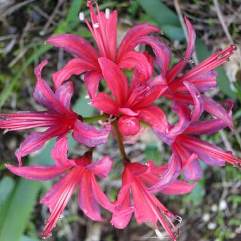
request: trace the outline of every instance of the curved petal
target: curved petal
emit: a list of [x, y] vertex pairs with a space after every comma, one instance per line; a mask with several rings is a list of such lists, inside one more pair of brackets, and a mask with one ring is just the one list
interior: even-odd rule
[[157, 136], [161, 137], [161, 138], [167, 133], [169, 125], [168, 124], [165, 113], [159, 108], [155, 106], [150, 106], [150, 107], [139, 110], [139, 118], [150, 125]]
[[151, 77], [152, 73], [152, 66], [149, 62], [145, 55], [143, 53], [139, 53], [134, 51], [128, 51], [121, 60], [118, 65], [121, 69], [135, 69], [137, 72], [139, 77], [145, 80], [149, 79]]
[[43, 60], [35, 69], [35, 74], [37, 79], [37, 83], [33, 94], [34, 99], [40, 104], [44, 106], [48, 109], [54, 111], [62, 113], [66, 112], [66, 108], [56, 99], [55, 95], [49, 86], [43, 78], [42, 80], [41, 73], [45, 65], [47, 65], [48, 61], [47, 60]]
[[167, 81], [170, 82], [178, 75], [186, 65], [189, 60], [190, 59], [193, 52], [195, 43], [196, 35], [191, 23], [186, 16], [185, 18], [184, 18], [187, 30], [188, 41], [187, 44], [187, 48], [183, 59], [182, 59], [173, 67], [171, 69], [167, 74]]
[[111, 170], [113, 162], [113, 161], [110, 157], [106, 156], [104, 158], [97, 160], [99, 161], [92, 162], [92, 163], [88, 165], [87, 169], [94, 173], [96, 175], [103, 178], [107, 176]]
[[184, 165], [183, 172], [184, 176], [186, 180], [200, 180], [203, 176], [203, 172], [201, 167], [199, 161], [194, 159], [195, 160], [189, 161], [189, 162], [185, 167]]
[[137, 25], [128, 30], [127, 34], [126, 34], [121, 43], [118, 50], [118, 58], [117, 56], [118, 62], [121, 62], [122, 57], [129, 51], [133, 50], [138, 43], [138, 40], [142, 37], [151, 33], [158, 32], [159, 32], [159, 30], [156, 26], [148, 24], [139, 24], [141, 25]]
[[230, 115], [230, 112], [226, 111], [223, 106], [222, 106], [218, 103], [209, 97], [203, 95], [202, 97], [203, 99], [204, 105], [204, 109], [213, 116], [224, 121], [228, 127], [232, 129], [233, 127], [232, 115]]
[[102, 111], [107, 114], [116, 115], [118, 112], [118, 106], [116, 102], [108, 95], [104, 93], [98, 93], [97, 96], [92, 99], [91, 104], [96, 108], [101, 111]]
[[162, 42], [158, 39], [154, 37], [150, 36], [144, 36], [138, 40], [138, 43], [143, 44], [149, 45], [152, 49], [154, 53], [156, 58], [156, 62], [160, 69], [162, 77], [163, 76], [165, 76], [169, 66], [171, 58], [171, 52], [170, 50], [165, 43]]
[[107, 84], [113, 95], [116, 99], [119, 104], [123, 104], [126, 100], [128, 95], [128, 83], [126, 78], [117, 65], [111, 61], [105, 58], [99, 58], [99, 62], [104, 78], [107, 83]]
[[58, 136], [59, 132], [58, 128], [50, 128], [45, 131], [40, 133], [41, 132], [34, 132], [27, 136], [25, 140], [21, 143], [19, 147], [15, 153], [16, 156], [20, 165], [22, 164], [21, 158], [25, 156], [42, 148], [45, 143], [52, 138], [56, 136]]
[[88, 93], [90, 97], [90, 98], [94, 98], [96, 95], [99, 87], [99, 83], [102, 78], [102, 74], [97, 71], [90, 71], [84, 74], [84, 82], [87, 89]]
[[90, 125], [84, 123], [78, 120], [77, 122], [76, 120], [75, 126], [73, 132], [73, 138], [80, 143], [85, 145], [89, 147], [94, 147], [101, 144], [105, 144], [107, 142], [109, 134], [111, 130], [111, 127], [108, 125], [101, 129], [98, 129]]
[[63, 68], [56, 72], [52, 75], [53, 81], [55, 85], [55, 88], [58, 88], [64, 81], [69, 80], [69, 78], [73, 75], [79, 75], [86, 72], [96, 70], [98, 69], [98, 65], [93, 64], [95, 63], [90, 63], [84, 60], [79, 58], [75, 58], [75, 59], [70, 60]]
[[193, 103], [194, 107], [191, 116], [191, 121], [195, 121], [199, 120], [203, 112], [203, 101], [201, 97], [200, 93], [196, 87], [193, 84], [186, 81], [184, 81], [184, 84], [190, 93], [193, 99]]
[[53, 167], [34, 166], [22, 167], [18, 167], [8, 164], [4, 165], [13, 173], [16, 175], [23, 177], [30, 180], [36, 180], [41, 181], [50, 180], [57, 176], [58, 176], [66, 171], [68, 168], [61, 166], [63, 167], [59, 167], [51, 166]]
[[61, 34], [59, 35], [55, 35], [48, 38], [47, 43], [59, 48], [63, 48], [66, 51], [76, 56], [89, 62], [93, 62], [96, 61], [97, 63], [97, 53], [95, 49], [90, 45], [90, 43], [81, 37], [77, 35], [71, 34]]
[[68, 109], [71, 110], [71, 105], [70, 107], [71, 101], [71, 100], [74, 90], [73, 83], [69, 81], [70, 82], [67, 82], [62, 85], [58, 88], [57, 89], [55, 93], [56, 98]]
[[68, 159], [68, 155], [67, 157], [68, 151], [68, 143], [67, 136], [62, 136], [64, 137], [60, 137], [56, 142], [52, 150], [51, 151], [51, 156], [54, 161], [55, 161], [57, 167], [58, 166], [71, 166], [71, 164], [74, 164], [69, 160]]
[[80, 182], [80, 189], [78, 197], [78, 200], [79, 206], [86, 216], [95, 221], [102, 221], [102, 218], [100, 214], [100, 208], [95, 198], [94, 197], [94, 192], [92, 184], [92, 178], [94, 178], [91, 173], [87, 172], [84, 172], [82, 175]]
[[160, 192], [165, 194], [168, 195], [183, 195], [191, 192], [194, 188], [196, 184], [196, 183], [191, 184], [187, 182], [181, 180], [177, 180], [167, 185], [160, 190]]
[[130, 192], [129, 186], [122, 186], [121, 190], [119, 191], [117, 200], [115, 204], [115, 208], [113, 211], [111, 222], [111, 224], [115, 227], [119, 229], [122, 229], [126, 227], [130, 221], [133, 213], [134, 209], [132, 206], [131, 208]]

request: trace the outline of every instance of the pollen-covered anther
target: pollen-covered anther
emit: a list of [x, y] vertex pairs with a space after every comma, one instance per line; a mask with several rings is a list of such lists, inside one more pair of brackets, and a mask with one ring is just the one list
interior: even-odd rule
[[85, 19], [85, 17], [84, 12], [80, 12], [79, 15], [79, 19], [82, 23]]
[[105, 10], [105, 15], [106, 19], [109, 19], [110, 17], [110, 10], [111, 9], [107, 8]]

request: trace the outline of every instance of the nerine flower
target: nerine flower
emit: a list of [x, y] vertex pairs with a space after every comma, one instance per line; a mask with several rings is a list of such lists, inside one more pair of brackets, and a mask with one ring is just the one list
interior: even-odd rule
[[35, 72], [37, 80], [36, 86], [33, 95], [35, 101], [47, 109], [46, 111], [33, 112], [27, 111], [5, 114], [0, 114], [0, 128], [9, 131], [18, 131], [41, 127], [47, 129], [41, 132], [33, 132], [22, 142], [16, 153], [17, 159], [21, 165], [21, 159], [28, 154], [38, 150], [49, 140], [54, 137], [60, 137], [67, 134], [72, 131], [74, 139], [80, 143], [90, 147], [105, 143], [110, 131], [109, 125], [101, 129], [98, 129], [83, 122], [81, 117], [71, 109], [70, 103], [73, 92], [73, 86], [72, 82], [67, 82], [60, 86], [54, 91], [50, 88], [46, 81], [41, 77], [41, 72], [48, 61], [44, 61], [36, 67]]
[[[185, 16], [185, 21], [187, 29], [188, 39], [187, 48], [183, 58], [175, 65], [169, 69], [169, 65], [171, 60], [171, 56], [169, 48], [163, 44], [163, 51], [159, 51], [157, 57], [159, 54], [159, 59], [164, 59], [164, 64], [160, 65], [161, 67], [161, 75], [166, 82], [168, 87], [163, 95], [166, 97], [179, 103], [188, 104], [192, 103], [193, 99], [189, 91], [186, 87], [184, 83], [187, 82], [193, 84], [197, 89], [201, 93], [203, 93], [215, 87], [217, 82], [216, 80], [217, 76], [215, 69], [226, 62], [236, 49], [236, 45], [232, 45], [227, 48], [223, 50], [219, 50], [215, 53], [195, 66], [183, 73], [182, 72], [189, 62], [191, 58], [195, 45], [196, 34], [189, 20]], [[213, 116], [217, 118], [221, 118], [225, 120], [230, 128], [232, 126], [232, 118], [228, 116], [224, 108], [220, 104], [208, 97], [203, 94], [201, 94], [204, 110], [211, 114]]]
[[[153, 80], [149, 79], [140, 81], [135, 75], [129, 85], [128, 80], [117, 65], [111, 61], [105, 58], [100, 58], [99, 61], [100, 67], [108, 87], [111, 92], [111, 95], [101, 92], [96, 95], [92, 100], [92, 105], [107, 114], [118, 117], [118, 125], [119, 129], [124, 136], [136, 135], [140, 129], [140, 120], [142, 120], [153, 126], [162, 123], [162, 118], [164, 118], [164, 112], [159, 108], [153, 105], [153, 103], [162, 93], [165, 90], [166, 86], [161, 83], [158, 78]], [[161, 126], [162, 130], [165, 131], [165, 126]]]
[[195, 185], [181, 180], [176, 180], [174, 179], [160, 186], [156, 189], [151, 190], [152, 186], [159, 182], [160, 178], [164, 177], [167, 167], [166, 165], [159, 167], [155, 166], [151, 160], [144, 165], [139, 163], [126, 163], [122, 178], [122, 186], [119, 192], [117, 202], [116, 200], [111, 223], [117, 228], [125, 228], [128, 224], [133, 214], [135, 215], [135, 218], [138, 223], [152, 223], [157, 230], [158, 226], [157, 223], [160, 223], [165, 230], [173, 240], [177, 240], [175, 234], [176, 229], [173, 223], [176, 218], [177, 217], [173, 214], [155, 197], [154, 192], [160, 192], [169, 195], [179, 195], [189, 193]]
[[60, 137], [52, 150], [52, 157], [56, 164], [52, 166], [28, 166], [16, 167], [9, 164], [5, 166], [16, 175], [21, 176], [27, 179], [41, 181], [51, 180], [59, 176], [62, 178], [43, 196], [40, 202], [48, 207], [50, 212], [50, 215], [45, 225], [42, 235], [44, 237], [48, 237], [51, 233], [57, 222], [63, 212], [73, 193], [77, 188], [79, 192], [78, 197], [78, 203], [80, 208], [84, 213], [87, 216], [91, 219], [97, 221], [101, 221], [102, 219], [100, 212], [100, 206], [110, 211], [113, 211], [113, 204], [108, 199], [101, 189], [100, 185], [97, 183], [95, 175], [102, 178], [107, 176], [111, 169], [112, 165], [112, 160], [107, 156], [97, 161], [92, 162], [90, 152], [85, 153], [84, 155], [78, 158], [69, 160], [67, 156], [67, 137]]
[[135, 51], [134, 49], [138, 44], [146, 42], [148, 44], [154, 42], [148, 39], [142, 39], [151, 33], [159, 32], [158, 28], [149, 24], [141, 24], [134, 27], [128, 31], [118, 47], [117, 46], [117, 11], [110, 12], [108, 9], [106, 13], [100, 11], [97, 4], [96, 5], [97, 12], [95, 12], [92, 1], [88, 1], [88, 5], [90, 13], [91, 22], [85, 21], [97, 45], [97, 50], [87, 41], [78, 35], [70, 34], [63, 34], [50, 37], [47, 41], [50, 44], [63, 49], [73, 55], [74, 59], [70, 60], [65, 67], [53, 74], [53, 79], [56, 87], [60, 86], [64, 81], [69, 79], [73, 75], [79, 75], [84, 73], [84, 80], [88, 91], [91, 97], [95, 96], [98, 89], [99, 82], [103, 76], [97, 58], [104, 57], [114, 62], [122, 69], [135, 69], [147, 78], [152, 74], [152, 67], [145, 55], [145, 54]]

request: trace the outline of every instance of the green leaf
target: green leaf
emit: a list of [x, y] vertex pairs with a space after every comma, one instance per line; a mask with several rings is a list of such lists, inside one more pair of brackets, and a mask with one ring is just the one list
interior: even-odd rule
[[0, 182], [0, 208], [7, 199], [13, 190], [15, 182], [12, 177], [5, 176], [5, 178], [4, 176]]

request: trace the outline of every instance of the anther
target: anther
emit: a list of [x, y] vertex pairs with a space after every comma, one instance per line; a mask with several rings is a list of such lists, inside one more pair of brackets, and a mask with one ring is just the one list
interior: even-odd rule
[[96, 29], [99, 28], [99, 23], [93, 23], [93, 27]]
[[110, 17], [110, 10], [111, 9], [107, 8], [105, 10], [105, 15], [106, 19], [109, 19]]
[[79, 19], [82, 23], [83, 22], [85, 18], [84, 13], [85, 12], [80, 12], [79, 15]]

